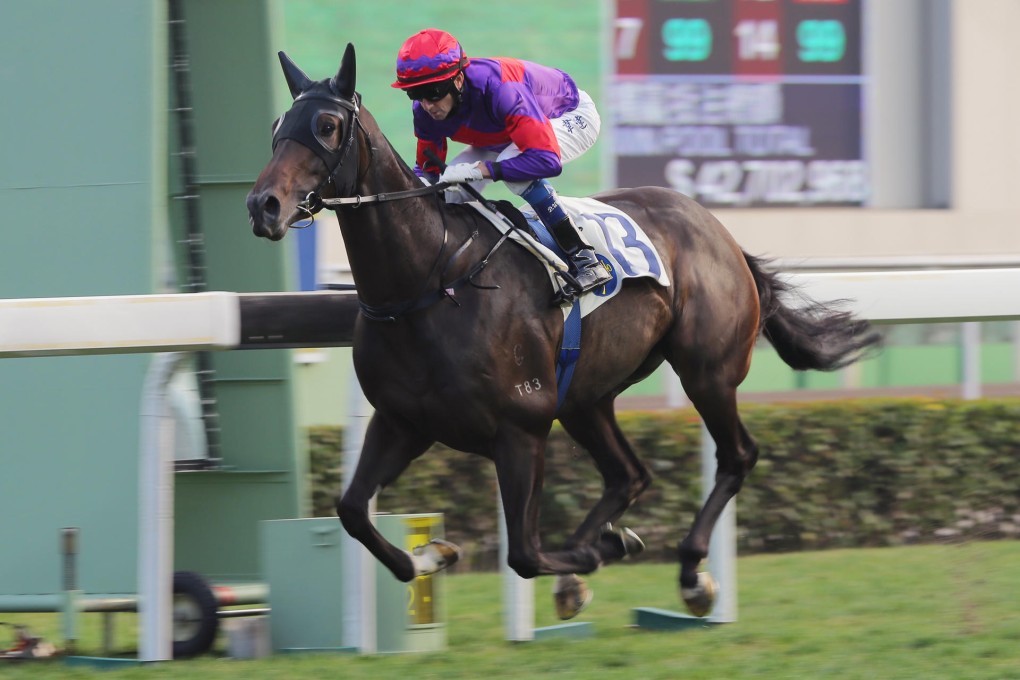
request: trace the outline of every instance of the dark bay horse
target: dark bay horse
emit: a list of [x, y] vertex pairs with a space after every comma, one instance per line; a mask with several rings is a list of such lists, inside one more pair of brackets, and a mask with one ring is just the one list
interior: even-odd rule
[[[822, 303], [805, 300], [794, 306], [780, 299], [787, 287], [756, 258], [744, 252], [716, 218], [694, 200], [660, 187], [609, 190], [594, 197], [623, 211], [643, 227], [664, 262], [672, 285], [665, 287], [650, 279], [626, 279], [619, 293], [585, 318], [576, 370], [562, 404], [557, 404], [555, 364], [564, 329], [562, 310], [551, 304], [552, 289], [542, 263], [512, 242], [494, 249], [501, 235], [472, 208], [446, 204], [433, 188], [425, 187], [395, 151], [355, 92], [355, 52], [349, 44], [335, 77], [313, 82], [282, 52], [279, 57], [295, 103], [274, 128], [273, 155], [248, 196], [247, 205], [255, 236], [281, 240], [289, 227], [323, 206], [320, 195], [333, 200], [362, 308], [355, 329], [353, 356], [357, 376], [374, 410], [356, 471], [336, 510], [344, 526], [402, 581], [439, 570], [457, 558], [457, 547], [439, 542], [410, 552], [390, 544], [372, 526], [367, 509], [371, 496], [394, 480], [435, 442], [484, 456], [494, 462], [506, 518], [509, 564], [521, 577], [560, 574], [568, 601], [560, 615], [569, 618], [589, 596], [575, 574], [585, 574], [642, 547], [632, 532], [611, 527], [651, 482], [651, 474], [625, 439], [615, 419], [614, 399], [625, 389], [648, 376], [665, 360], [672, 366], [715, 442], [718, 467], [715, 485], [679, 547], [681, 595], [694, 614], [708, 613], [716, 590], [710, 575], [699, 571], [715, 521], [756, 463], [759, 450], [738, 415], [736, 390], [748, 372], [755, 340], [762, 332], [785, 362], [797, 370], [832, 370], [854, 362], [879, 340], [866, 322]], [[554, 419], [591, 455], [605, 482], [602, 494], [566, 545], [550, 551], [539, 540], [539, 512], [546, 439]]]

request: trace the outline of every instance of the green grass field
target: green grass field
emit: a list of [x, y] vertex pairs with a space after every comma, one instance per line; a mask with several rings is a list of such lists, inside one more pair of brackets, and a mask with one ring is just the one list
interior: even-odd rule
[[[580, 619], [593, 622], [596, 634], [589, 639], [512, 643], [504, 641], [500, 611], [501, 582], [498, 574], [464, 574], [447, 579], [449, 646], [446, 652], [365, 657], [349, 655], [287, 655], [249, 662], [211, 656], [194, 660], [108, 670], [69, 667], [58, 661], [0, 665], [0, 678], [104, 678], [258, 679], [381, 678], [681, 678], [685, 680], [732, 678], [825, 678], [881, 680], [899, 678], [1020, 678], [1020, 542], [993, 542], [952, 545], [757, 556], [739, 559], [739, 620], [734, 623], [685, 632], [652, 632], [631, 628], [632, 607], [645, 606], [677, 610], [674, 565], [615, 565], [590, 577], [596, 599]], [[4, 620], [30, 621], [36, 633], [58, 643], [59, 627], [55, 615], [5, 615]], [[537, 626], [554, 624], [548, 579], [540, 579], [536, 588]], [[84, 651], [98, 651], [99, 616], [85, 616]], [[121, 644], [133, 645], [132, 615], [121, 615]]]

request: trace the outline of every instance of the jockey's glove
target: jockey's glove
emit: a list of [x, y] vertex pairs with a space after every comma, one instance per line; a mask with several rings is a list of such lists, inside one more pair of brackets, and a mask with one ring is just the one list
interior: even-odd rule
[[479, 180], [483, 179], [482, 172], [479, 163], [457, 163], [447, 167], [440, 177], [440, 181], [450, 183], [462, 183]]

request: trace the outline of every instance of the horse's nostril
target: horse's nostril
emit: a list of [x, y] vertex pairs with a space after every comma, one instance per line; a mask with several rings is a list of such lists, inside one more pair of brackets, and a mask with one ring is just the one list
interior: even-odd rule
[[265, 215], [270, 218], [278, 218], [280, 211], [280, 201], [274, 196], [270, 195], [265, 200], [263, 211]]

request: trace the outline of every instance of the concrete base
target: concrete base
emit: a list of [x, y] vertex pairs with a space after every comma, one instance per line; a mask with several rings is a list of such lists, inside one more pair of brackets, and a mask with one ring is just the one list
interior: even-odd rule
[[69, 666], [82, 667], [89, 667], [103, 669], [112, 669], [133, 666], [147, 665], [152, 662], [144, 662], [139, 659], [135, 658], [100, 657], [80, 656], [68, 656], [64, 658], [64, 663]]
[[558, 638], [564, 638], [579, 639], [592, 637], [594, 633], [594, 625], [590, 622], [576, 622], [538, 628], [534, 629], [534, 641]]
[[652, 630], [671, 631], [693, 629], [706, 629], [718, 624], [706, 618], [702, 618], [661, 609], [648, 607], [641, 607], [632, 609], [634, 617], [634, 626], [641, 628]]

